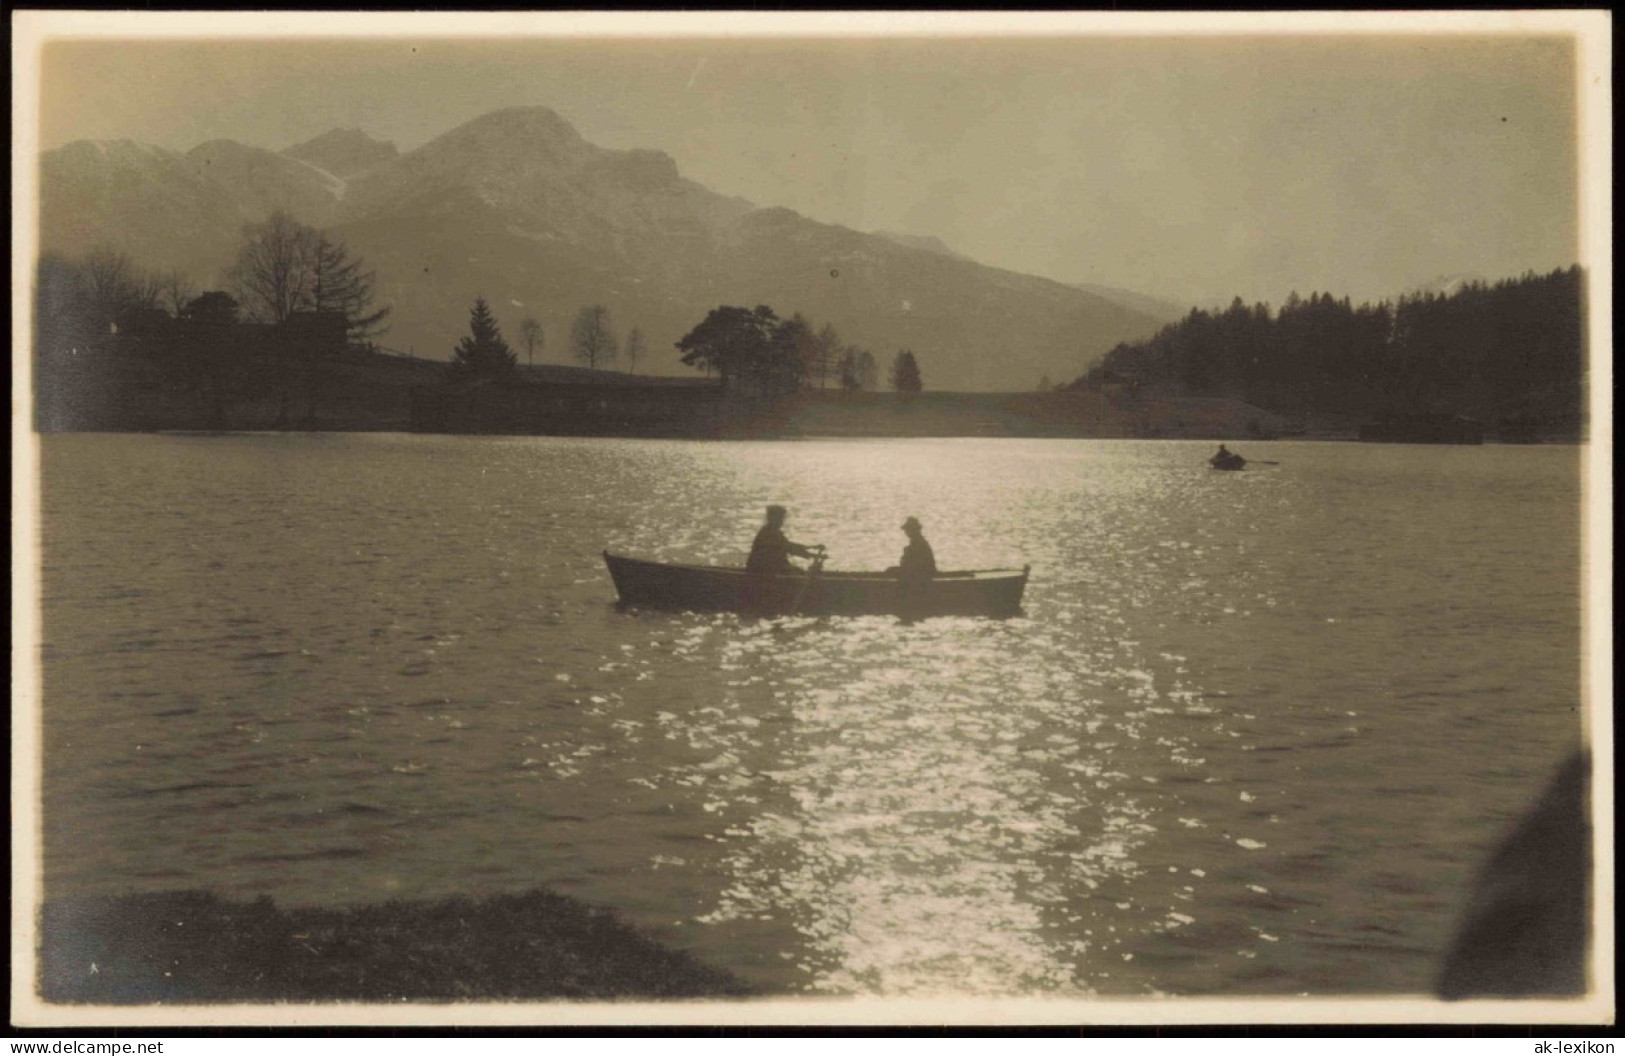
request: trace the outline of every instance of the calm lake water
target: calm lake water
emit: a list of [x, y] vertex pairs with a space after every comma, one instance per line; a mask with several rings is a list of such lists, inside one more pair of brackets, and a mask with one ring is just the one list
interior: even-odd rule
[[[717, 443], [387, 435], [59, 436], [42, 437], [45, 893], [189, 890], [325, 905], [549, 888], [614, 908], [658, 937], [764, 986], [811, 994], [1331, 994], [1427, 990], [1480, 861], [1580, 737], [1580, 448], [1252, 443], [1242, 453], [1281, 465], [1215, 474], [1204, 442], [949, 440]], [[830, 546], [833, 568], [885, 567], [902, 551], [902, 517], [919, 515], [943, 568], [1033, 565], [1022, 619], [784, 619], [617, 611], [601, 548], [660, 558], [740, 563], [767, 502], [790, 506], [789, 536]]]

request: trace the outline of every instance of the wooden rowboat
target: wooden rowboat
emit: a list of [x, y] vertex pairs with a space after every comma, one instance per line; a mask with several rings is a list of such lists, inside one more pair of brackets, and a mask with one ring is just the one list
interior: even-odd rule
[[1030, 568], [945, 572], [925, 581], [905, 582], [888, 573], [804, 571], [786, 575], [748, 576], [742, 568], [660, 563], [605, 552], [603, 556], [623, 605], [680, 610], [745, 612], [776, 615], [893, 615], [911, 618], [958, 616], [1008, 617], [1018, 615]]

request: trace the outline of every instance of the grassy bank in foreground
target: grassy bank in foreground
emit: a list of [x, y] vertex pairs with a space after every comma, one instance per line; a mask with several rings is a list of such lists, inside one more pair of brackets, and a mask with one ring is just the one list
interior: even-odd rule
[[747, 996], [752, 991], [732, 975], [660, 945], [605, 911], [544, 890], [482, 899], [456, 898], [433, 902], [395, 902], [341, 909], [277, 907], [270, 899], [233, 903], [199, 891], [46, 901], [41, 914], [39, 996], [52, 1003], [147, 1004], [358, 1001], [367, 1002], [545, 999], [664, 999]]

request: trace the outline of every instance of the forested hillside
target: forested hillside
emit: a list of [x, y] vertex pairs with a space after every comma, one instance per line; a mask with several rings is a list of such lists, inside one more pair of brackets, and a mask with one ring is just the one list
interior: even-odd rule
[[1472, 283], [1447, 296], [1432, 292], [1409, 295], [1395, 303], [1359, 304], [1319, 292], [1304, 300], [1294, 293], [1277, 312], [1265, 304], [1246, 305], [1238, 298], [1223, 312], [1194, 310], [1147, 341], [1120, 344], [1073, 387], [1100, 389], [1114, 384], [1192, 394], [1229, 396], [1290, 416], [1339, 415], [1359, 418], [1410, 412], [1456, 413], [1486, 420], [1532, 419], [1555, 425], [1578, 425], [1583, 411], [1585, 378], [1584, 275], [1578, 266], [1489, 284]]

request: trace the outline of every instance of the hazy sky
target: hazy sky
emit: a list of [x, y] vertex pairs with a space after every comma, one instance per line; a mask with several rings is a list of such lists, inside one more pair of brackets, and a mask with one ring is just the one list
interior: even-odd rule
[[934, 235], [977, 261], [1065, 281], [1109, 284], [1182, 301], [1243, 298], [1279, 303], [1289, 291], [1325, 289], [1363, 299], [1387, 296], [1438, 276], [1466, 272], [1496, 278], [1577, 261], [1576, 48], [1565, 36], [1076, 37], [1055, 38], [545, 40], [72, 41], [47, 46], [40, 83], [40, 145], [46, 149], [80, 138], [130, 138], [180, 150], [220, 137], [278, 150], [336, 127], [358, 127], [407, 151], [481, 113], [514, 105], [548, 105], [600, 146], [660, 148], [673, 156], [683, 174], [713, 189], [855, 228]]

